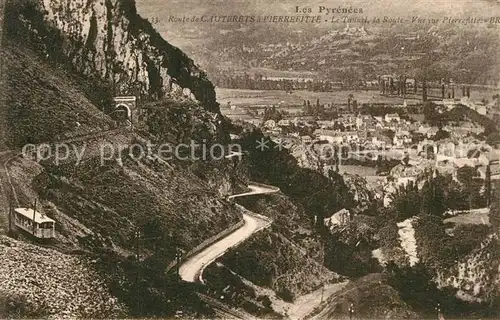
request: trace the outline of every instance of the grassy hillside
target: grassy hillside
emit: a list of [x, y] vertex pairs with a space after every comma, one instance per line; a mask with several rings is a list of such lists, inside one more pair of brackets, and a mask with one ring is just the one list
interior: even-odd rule
[[173, 259], [176, 245], [187, 250], [239, 220], [239, 215], [230, 205], [218, 198], [217, 193], [192, 173], [178, 166], [174, 171], [166, 165], [145, 160], [138, 163], [125, 159], [123, 167], [114, 162], [102, 167], [94, 161], [89, 161], [75, 168], [71, 165], [47, 168], [46, 173], [38, 176], [36, 180], [36, 187], [44, 199], [53, 203], [65, 214], [77, 220], [116, 246], [130, 248], [130, 241], [134, 236], [136, 229], [140, 230], [146, 238], [161, 237], [160, 239], [147, 242], [144, 247], [163, 251], [166, 259]]
[[4, 40], [3, 49], [3, 60], [5, 76], [5, 102], [4, 111], [7, 115], [8, 127], [8, 142], [11, 147], [18, 148], [28, 143], [39, 143], [108, 129], [112, 127], [112, 121], [99, 110], [89, 99], [84, 92], [85, 83], [77, 82], [78, 78], [72, 76], [63, 70], [49, 65], [47, 61], [40, 59], [35, 52], [21, 44], [12, 41]]
[[272, 228], [255, 235], [237, 248], [230, 251], [220, 260], [226, 265], [243, 277], [260, 286], [271, 288], [281, 298], [286, 301], [292, 301], [300, 295], [308, 293], [318, 288], [325, 283], [334, 283], [339, 281], [340, 277], [322, 266], [320, 262], [309, 256], [307, 251]]
[[238, 200], [241, 204], [250, 210], [274, 219], [272, 227], [257, 234], [221, 258], [222, 262], [239, 275], [253, 282], [257, 285], [272, 288], [283, 300], [291, 300], [296, 297], [314, 290], [325, 283], [338, 281], [342, 278], [323, 266], [324, 249], [318, 236], [313, 230], [313, 225], [302, 207], [294, 205], [287, 196], [280, 194], [249, 197]]

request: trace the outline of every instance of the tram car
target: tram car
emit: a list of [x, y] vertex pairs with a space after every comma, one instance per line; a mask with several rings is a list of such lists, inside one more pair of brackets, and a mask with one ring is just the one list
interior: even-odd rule
[[43, 239], [52, 238], [55, 236], [55, 221], [47, 216], [33, 209], [25, 208], [18, 208], [14, 210], [14, 217], [15, 225], [19, 228], [23, 230], [37, 238]]

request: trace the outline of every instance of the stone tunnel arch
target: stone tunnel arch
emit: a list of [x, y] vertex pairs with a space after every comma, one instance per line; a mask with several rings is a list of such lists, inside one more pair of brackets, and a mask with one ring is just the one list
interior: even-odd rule
[[119, 120], [127, 120], [131, 121], [132, 112], [131, 111], [130, 107], [125, 104], [117, 104], [114, 109], [115, 118], [116, 118]]
[[121, 121], [128, 121], [131, 123], [136, 123], [138, 120], [138, 116], [139, 114], [136, 103], [136, 96], [119, 96], [114, 98], [115, 105], [113, 111], [115, 119]]

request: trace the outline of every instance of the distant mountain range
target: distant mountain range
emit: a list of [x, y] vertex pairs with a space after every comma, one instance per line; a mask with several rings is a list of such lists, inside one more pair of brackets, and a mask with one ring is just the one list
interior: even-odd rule
[[[407, 73], [411, 76], [423, 76], [424, 71], [430, 77], [451, 77], [458, 81], [497, 84], [500, 71], [499, 45], [500, 41], [500, 24], [481, 24], [439, 23], [435, 25], [425, 23], [371, 24], [350, 23], [348, 27], [342, 20], [338, 23], [303, 24], [267, 23], [180, 23], [169, 22], [169, 16], [234, 15], [297, 15], [296, 8], [311, 8], [311, 15], [318, 15], [320, 5], [329, 8], [362, 8], [364, 13], [348, 16], [353, 18], [414, 17], [443, 19], [446, 15], [455, 18], [500, 16], [500, 5], [492, 1], [478, 1], [462, 0], [450, 2], [442, 0], [429, 4], [428, 0], [408, 1], [369, 0], [343, 1], [328, 3], [318, 0], [311, 0], [306, 3], [296, 0], [284, 1], [231, 1], [225, 0], [211, 1], [191, 0], [186, 3], [179, 0], [137, 0], [138, 12], [146, 18], [156, 20], [155, 27], [162, 36], [188, 53], [213, 77], [222, 72], [252, 72], [252, 68], [259, 67], [290, 71], [319, 71], [319, 77], [345, 78], [345, 72], [354, 77], [372, 78], [376, 75], [388, 73]], [[346, 27], [353, 30], [363, 27], [366, 34], [342, 33]], [[347, 15], [335, 14], [341, 18]], [[324, 17], [330, 19], [331, 15], [324, 15]]]

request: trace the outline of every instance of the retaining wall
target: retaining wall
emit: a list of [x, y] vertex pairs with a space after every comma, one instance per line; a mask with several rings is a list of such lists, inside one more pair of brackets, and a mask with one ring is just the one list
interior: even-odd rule
[[[233, 225], [213, 236], [207, 239], [191, 250], [182, 256], [180, 263], [181, 264], [193, 256], [211, 245], [221, 239], [225, 237], [231, 233], [235, 231], [244, 225], [244, 220], [242, 219], [237, 223]], [[166, 268], [166, 272], [168, 272], [177, 265], [177, 261], [173, 260]]]

